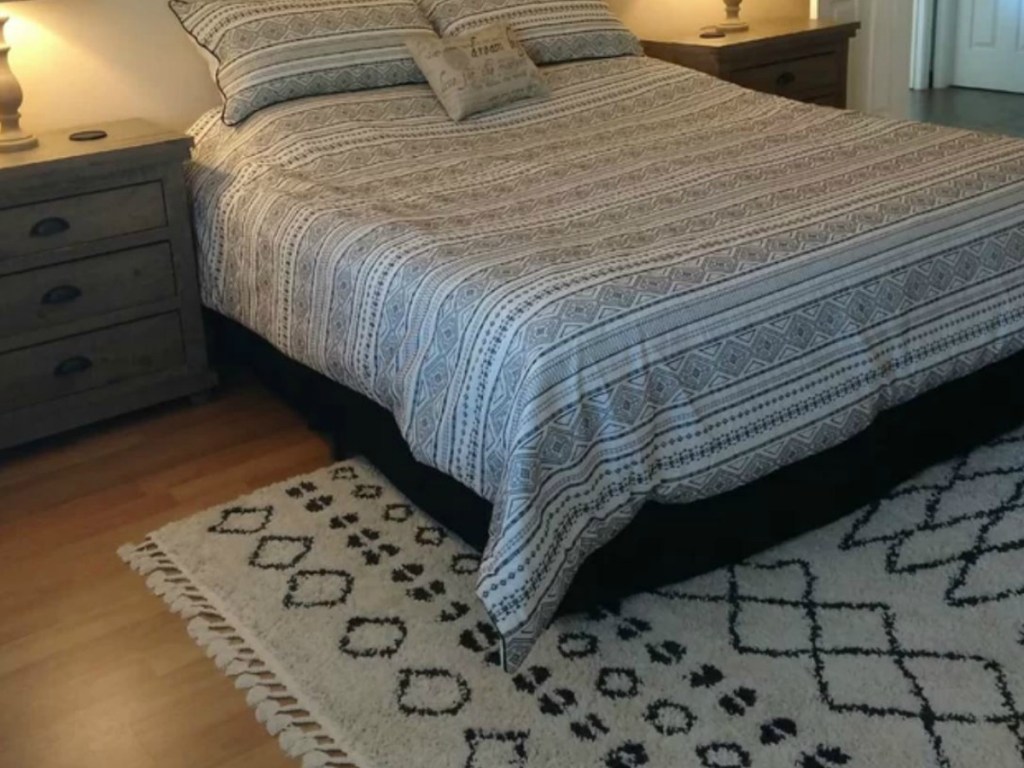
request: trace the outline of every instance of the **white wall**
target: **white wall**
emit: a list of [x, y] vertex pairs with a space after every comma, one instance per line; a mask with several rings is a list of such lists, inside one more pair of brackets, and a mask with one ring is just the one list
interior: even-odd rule
[[851, 47], [849, 106], [853, 109], [900, 118], [907, 117], [910, 97], [910, 73], [913, 9], [911, 0], [819, 0], [821, 18], [839, 21], [860, 21], [861, 28]]
[[[12, 47], [10, 61], [26, 93], [22, 111], [25, 129], [36, 132], [138, 115], [175, 127], [184, 127], [219, 100], [205, 63], [166, 6], [166, 0], [35, 0], [2, 5], [12, 17], [6, 32]], [[665, 21], [694, 31], [723, 17], [722, 0], [612, 0], [613, 7], [629, 25], [640, 27]], [[807, 0], [744, 0], [743, 15], [752, 20], [769, 16], [807, 16]]]
[[6, 28], [12, 48], [9, 60], [26, 93], [22, 110], [24, 127], [33, 132], [125, 117], [144, 116], [173, 127], [186, 127], [204, 110], [217, 103], [218, 95], [205, 64], [162, 0], [36, 0], [2, 6], [12, 17]]
[[[701, 27], [711, 25], [725, 18], [723, 0], [607, 0], [612, 8], [628, 26], [642, 36], [647, 35], [663, 39], [667, 36], [683, 34], [690, 35], [696, 34]], [[752, 22], [767, 18], [807, 18], [809, 14], [809, 0], [744, 0], [741, 10], [741, 17]]]

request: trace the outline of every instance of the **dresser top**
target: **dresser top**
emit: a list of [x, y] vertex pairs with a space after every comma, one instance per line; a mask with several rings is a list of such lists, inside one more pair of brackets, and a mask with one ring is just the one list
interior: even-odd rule
[[700, 38], [700, 28], [695, 27], [691, 19], [684, 22], [674, 19], [672, 14], [666, 14], [655, 28], [638, 30], [638, 36], [646, 41], [676, 44], [682, 46], [695, 46], [718, 49], [746, 46], [793, 36], [804, 36], [816, 34], [842, 34], [853, 37], [859, 27], [859, 23], [839, 23], [820, 20], [800, 19], [751, 20], [749, 31], [732, 33], [716, 38]]
[[[168, 129], [142, 119], [131, 119], [65, 129], [38, 134], [38, 147], [18, 152], [0, 153], [0, 184], [18, 183], [24, 179], [36, 179], [59, 168], [62, 175], [73, 173], [87, 173], [94, 168], [106, 170], [113, 164], [140, 165], [182, 161], [188, 157], [192, 139], [182, 132]], [[75, 131], [102, 129], [109, 134], [105, 138], [87, 141], [72, 141], [68, 136]]]

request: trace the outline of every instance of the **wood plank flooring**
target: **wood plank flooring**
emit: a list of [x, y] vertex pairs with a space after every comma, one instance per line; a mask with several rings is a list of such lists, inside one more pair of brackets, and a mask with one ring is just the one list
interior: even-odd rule
[[909, 119], [986, 132], [1024, 137], [1024, 94], [1008, 93], [955, 87], [946, 89], [922, 91], [911, 91]]
[[298, 762], [285, 756], [254, 717], [243, 696], [186, 635], [184, 624], [115, 556], [116, 547], [168, 522], [257, 488], [330, 463], [330, 447], [297, 416], [255, 383], [240, 379], [227, 384], [212, 402], [201, 406], [176, 403], [0, 455], [0, 768], [296, 768]]

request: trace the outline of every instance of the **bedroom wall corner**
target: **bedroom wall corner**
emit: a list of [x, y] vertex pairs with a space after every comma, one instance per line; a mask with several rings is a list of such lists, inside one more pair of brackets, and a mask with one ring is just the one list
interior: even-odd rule
[[[695, 35], [700, 28], [723, 20], [725, 16], [723, 0], [607, 0], [612, 9], [628, 27], [644, 38], [646, 30], [670, 29], [687, 29]], [[752, 22], [772, 18], [808, 18], [810, 11], [810, 0], [744, 0], [741, 11], [743, 18]]]
[[207, 109], [217, 104], [219, 97], [206, 65], [169, 10], [165, 0], [36, 0], [3, 6], [12, 17], [7, 34], [12, 47], [10, 62], [24, 90], [23, 123], [28, 130], [36, 132], [129, 117], [144, 117], [173, 128], [185, 128]]

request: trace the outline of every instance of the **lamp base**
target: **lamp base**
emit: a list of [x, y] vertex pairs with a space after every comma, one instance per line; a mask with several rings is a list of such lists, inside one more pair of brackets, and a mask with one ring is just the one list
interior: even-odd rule
[[0, 138], [0, 153], [5, 153], [16, 152], [30, 149], [38, 146], [38, 139], [34, 136], [26, 134], [18, 137], [6, 138]]
[[748, 31], [750, 27], [748, 23], [740, 20], [728, 20], [715, 25], [719, 31], [725, 34], [743, 32]]

